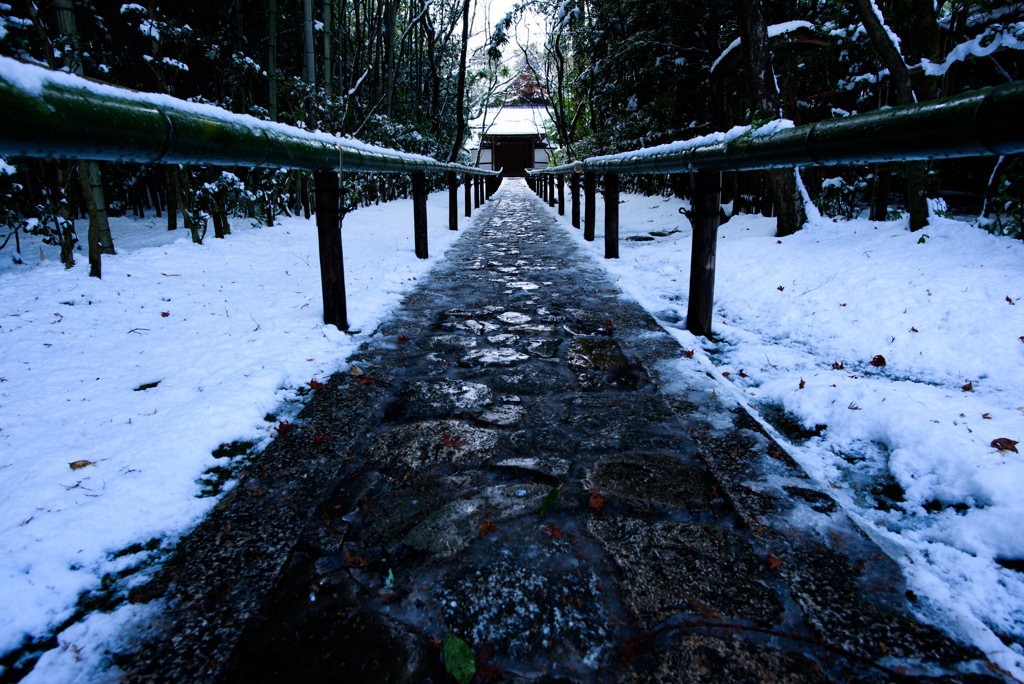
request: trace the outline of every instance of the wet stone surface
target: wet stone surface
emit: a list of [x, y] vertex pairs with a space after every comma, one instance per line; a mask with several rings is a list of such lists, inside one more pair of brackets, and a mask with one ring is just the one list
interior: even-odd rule
[[[707, 387], [670, 395], [662, 390], [663, 361], [680, 360], [683, 350], [639, 305], [626, 299], [551, 219], [522, 182], [511, 178], [436, 268], [349, 361], [360, 371], [338, 373], [296, 419], [299, 429], [278, 439], [184, 546], [185, 552], [155, 585], [170, 609], [146, 649], [117, 657], [129, 681], [260, 682], [452, 682], [441, 661], [440, 642], [449, 631], [465, 640], [476, 657], [478, 682], [761, 682], [891, 681], [895, 664], [916, 681], [945, 671], [982, 671], [981, 655], [914, 619], [897, 566], [859, 532], [748, 414], [717, 399]], [[951, 674], [944, 681], [997, 681]]]

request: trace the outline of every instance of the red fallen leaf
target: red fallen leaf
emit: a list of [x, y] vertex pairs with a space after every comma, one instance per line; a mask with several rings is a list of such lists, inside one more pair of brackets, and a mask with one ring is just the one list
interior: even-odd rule
[[564, 534], [564, 532], [554, 524], [551, 523], [541, 528], [548, 533], [550, 538], [555, 539], [561, 538]]
[[1011, 451], [1015, 453], [1019, 453], [1016, 446], [1019, 442], [1005, 438], [997, 438], [991, 442], [990, 446], [997, 449], [1001, 452], [1006, 451]]
[[803, 389], [805, 386], [805, 381], [801, 378], [799, 385], [799, 389]]
[[780, 292], [783, 291], [784, 291], [784, 286], [778, 286], [777, 288]]
[[486, 520], [477, 525], [477, 528], [479, 532], [479, 536], [483, 537], [490, 533], [497, 531], [497, 526], [495, 522], [491, 520]]
[[682, 591], [681, 593], [684, 599], [703, 616], [709, 618], [721, 619], [722, 615], [700, 600]]
[[1015, 305], [1015, 303], [1008, 295], [1005, 300], [1011, 305]]
[[457, 449], [466, 444], [465, 441], [458, 437], [451, 438], [447, 433], [443, 433], [443, 437], [442, 442], [444, 447]]
[[317, 391], [323, 389], [324, 385], [320, 382], [316, 380], [312, 380], [307, 383], [310, 388]]
[[404, 344], [410, 341], [410, 338], [404, 335], [399, 335], [396, 341], [400, 344]]
[[780, 569], [783, 564], [783, 560], [769, 553], [767, 561], [767, 566], [769, 570], [776, 571]]
[[842, 303], [838, 305], [841, 307], [846, 307], [847, 305], [846, 303]]
[[747, 378], [750, 376], [746, 374], [745, 375], [744, 369], [740, 369], [739, 374], [738, 372], [739, 377], [743, 378]]
[[909, 331], [909, 332], [918, 333], [919, 331], [914, 327], [912, 327]]
[[844, 362], [839, 361], [832, 363], [832, 369], [837, 370], [842, 370], [846, 367], [845, 366]]
[[609, 327], [613, 327], [614, 325], [613, 321], [609, 319], [605, 319], [602, 323], [604, 325]]
[[359, 385], [367, 385], [372, 384], [376, 381], [372, 378], [367, 378], [369, 377], [358, 380], [357, 383]]
[[729, 372], [722, 372], [722, 376], [726, 378], [727, 378], [732, 374]]
[[590, 496], [588, 502], [588, 506], [599, 513], [603, 511], [603, 506], [606, 500], [598, 495], [599, 489], [598, 487]]
[[168, 312], [161, 312], [161, 316], [164, 317], [169, 317], [170, 313]]
[[278, 435], [284, 434], [292, 430], [293, 426], [287, 421], [280, 421], [279, 425], [276, 426], [275, 429]]
[[[694, 354], [694, 350], [683, 351], [683, 356], [689, 359], [693, 358]], [[1020, 338], [1024, 341], [1024, 335]]]
[[852, 402], [848, 405], [848, 410], [861, 410], [861, 409], [856, 403]]
[[777, 244], [782, 244], [782, 241], [781, 240], [777, 240]]
[[990, 420], [992, 419], [989, 413], [983, 413], [982, 416], [983, 419], [987, 419]]
[[870, 365], [877, 367], [883, 367], [887, 366], [885, 358], [881, 355], [876, 355], [869, 361]]
[[968, 381], [967, 383], [962, 386], [962, 390], [966, 392], [973, 391], [973, 385], [972, 381]]
[[323, 434], [317, 434], [312, 438], [316, 444], [321, 445], [332, 438], [328, 436]]

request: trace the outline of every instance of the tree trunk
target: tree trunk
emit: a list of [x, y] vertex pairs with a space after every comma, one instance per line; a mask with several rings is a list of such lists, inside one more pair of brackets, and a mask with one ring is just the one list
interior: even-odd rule
[[303, 0], [304, 24], [305, 46], [305, 63], [306, 75], [305, 80], [311, 84], [315, 84], [316, 80], [314, 40], [313, 33], [312, 5], [310, 0]]
[[470, 0], [464, 0], [463, 7], [463, 18], [459, 74], [458, 76], [456, 110], [457, 116], [457, 125], [455, 138], [448, 162], [456, 162], [461, 148], [466, 125], [464, 107], [464, 95], [466, 80], [467, 51], [469, 35], [469, 22]]
[[167, 181], [167, 217], [168, 231], [172, 231], [177, 229], [179, 183], [178, 176], [178, 165], [166, 165], [164, 168]]
[[[896, 45], [892, 42], [879, 14], [873, 0], [855, 0], [856, 7], [868, 35], [885, 66], [889, 71], [897, 93], [897, 103], [901, 105], [914, 104], [915, 98], [909, 71]], [[910, 214], [910, 227], [912, 231], [920, 230], [928, 224], [928, 211], [925, 187], [927, 176], [927, 167], [924, 161], [906, 162], [907, 196], [907, 207]]]
[[268, 27], [269, 33], [268, 66], [267, 70], [269, 85], [269, 113], [272, 121], [277, 121], [277, 0], [268, 0]]
[[323, 21], [324, 25], [323, 40], [324, 93], [327, 98], [331, 97], [332, 93], [332, 71], [331, 40], [333, 31], [332, 12], [332, 0], [324, 0], [323, 5]]
[[385, 113], [388, 118], [392, 118], [393, 112], [394, 86], [395, 76], [395, 43], [396, 21], [396, 10], [397, 0], [387, 0], [386, 13], [386, 22], [384, 36], [385, 42], [384, 46], [386, 67], [387, 71], [386, 78], [386, 106]]
[[[760, 0], [737, 0], [744, 61], [746, 66], [748, 89], [752, 107], [759, 116], [767, 120], [780, 118], [779, 95], [772, 66], [766, 22]], [[795, 169], [771, 169], [769, 173], [772, 195], [777, 211], [777, 235], [781, 237], [795, 233], [806, 223], [807, 217], [802, 195], [798, 189]]]

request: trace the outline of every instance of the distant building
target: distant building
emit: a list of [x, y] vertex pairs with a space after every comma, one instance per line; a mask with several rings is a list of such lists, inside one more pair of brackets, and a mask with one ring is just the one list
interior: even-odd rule
[[488, 111], [486, 123], [482, 117], [470, 122], [472, 133], [468, 150], [475, 161], [479, 149], [479, 167], [491, 170], [504, 170], [505, 177], [524, 176], [526, 169], [543, 168], [548, 165], [549, 152], [553, 150], [548, 141], [547, 130], [550, 120], [545, 106], [506, 106], [495, 113], [494, 109]]

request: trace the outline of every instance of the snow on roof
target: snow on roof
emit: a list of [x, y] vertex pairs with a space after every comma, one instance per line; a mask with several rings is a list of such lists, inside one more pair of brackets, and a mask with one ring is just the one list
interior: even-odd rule
[[[767, 30], [769, 39], [777, 36], [793, 32], [801, 28], [810, 30], [815, 28], [813, 24], [807, 21], [797, 20], [769, 26]], [[741, 45], [741, 38], [737, 37], [712, 64], [711, 71], [714, 72], [716, 68], [730, 53]]]
[[[487, 113], [487, 117], [485, 135], [546, 135], [547, 127], [550, 123], [550, 117], [545, 107], [510, 107], [506, 106], [495, 113], [491, 109]], [[484, 127], [484, 116], [471, 121], [471, 126], [477, 136]]]

